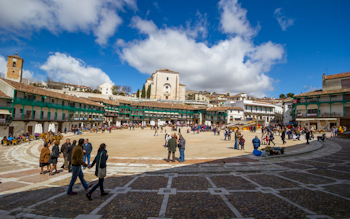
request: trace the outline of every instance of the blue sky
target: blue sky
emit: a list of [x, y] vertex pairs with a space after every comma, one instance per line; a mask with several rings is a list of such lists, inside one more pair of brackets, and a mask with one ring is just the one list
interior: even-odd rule
[[187, 89], [222, 92], [229, 91], [235, 93], [244, 92], [258, 96], [278, 96], [282, 93], [298, 93], [307, 91], [306, 86], [316, 89], [322, 87], [321, 78], [323, 73], [334, 74], [350, 71], [350, 54], [349, 1], [299, 1], [285, 0], [267, 1], [253, 0], [245, 1], [225, 0], [218, 1], [150, 0], [135, 1], [131, 0], [89, 0], [82, 6], [78, 0], [64, 1], [14, 0], [16, 1], [0, 1], [0, 72], [4, 72], [6, 55], [10, 55], [16, 52], [25, 60], [24, 66], [25, 76], [37, 80], [42, 80], [49, 76], [59, 81], [95, 86], [108, 80], [119, 85], [130, 85], [135, 92], [155, 70], [165, 68], [180, 72], [180, 82], [187, 85]]

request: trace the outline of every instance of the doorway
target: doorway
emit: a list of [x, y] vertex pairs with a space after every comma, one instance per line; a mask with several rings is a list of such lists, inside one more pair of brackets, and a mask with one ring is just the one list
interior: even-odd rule
[[33, 134], [32, 131], [33, 126], [28, 126], [28, 132], [32, 135]]
[[9, 127], [9, 135], [12, 134], [13, 136], [14, 131], [14, 127]]
[[168, 99], [168, 96], [166, 96], [166, 99]]

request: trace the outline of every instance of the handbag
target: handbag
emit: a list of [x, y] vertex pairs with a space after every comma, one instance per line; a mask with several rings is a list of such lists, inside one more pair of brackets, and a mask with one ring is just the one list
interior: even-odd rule
[[101, 166], [101, 162], [102, 152], [100, 154], [100, 158], [98, 168], [98, 172], [97, 177], [100, 178], [104, 178], [106, 175], [106, 167], [104, 168], [99, 167]]

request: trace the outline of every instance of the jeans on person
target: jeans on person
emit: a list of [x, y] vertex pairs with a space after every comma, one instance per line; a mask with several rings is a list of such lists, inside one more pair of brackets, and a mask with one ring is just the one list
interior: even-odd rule
[[88, 185], [84, 179], [84, 177], [83, 173], [81, 169], [81, 166], [72, 166], [72, 178], [68, 188], [67, 194], [71, 194], [72, 192], [72, 188], [77, 179], [78, 176], [84, 188], [88, 188]]
[[225, 134], [225, 139], [223, 140], [226, 140], [227, 134]]
[[283, 145], [285, 142], [286, 144], [285, 139], [286, 138], [282, 138]]
[[235, 144], [234, 149], [238, 149], [238, 140], [235, 140]]
[[90, 165], [90, 154], [86, 155], [83, 156], [83, 161], [86, 162], [86, 158], [87, 158], [87, 162], [89, 162], [86, 164]]
[[101, 194], [105, 193], [104, 192], [103, 184], [104, 180], [104, 178], [99, 178], [98, 184], [93, 187], [89, 192], [91, 195], [99, 186], [100, 188]]
[[179, 151], [180, 149], [180, 162], [184, 162], [185, 161], [185, 157], [184, 153], [185, 149], [180, 148]]

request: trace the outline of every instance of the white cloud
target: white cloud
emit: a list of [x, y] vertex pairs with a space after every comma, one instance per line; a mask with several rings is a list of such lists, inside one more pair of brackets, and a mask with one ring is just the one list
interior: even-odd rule
[[6, 67], [7, 63], [5, 58], [4, 57], [0, 55], [0, 73], [1, 77], [5, 77]]
[[34, 73], [28, 70], [23, 70], [23, 78], [25, 78], [29, 80], [30, 81], [34, 81], [35, 79]]
[[[195, 37], [182, 27], [174, 28], [169, 28], [165, 27], [160, 29], [155, 25], [153, 21], [147, 21], [137, 17], [132, 18], [132, 27], [136, 28], [141, 33], [146, 35], [146, 39], [134, 40], [129, 42], [125, 42], [120, 39], [116, 42], [116, 49], [119, 54], [121, 59], [142, 73], [150, 74], [160, 68], [165, 68], [180, 72], [181, 83], [186, 84], [188, 89], [195, 90], [204, 90], [220, 92], [230, 91], [234, 93], [243, 92], [260, 96], [268, 91], [273, 90], [273, 79], [267, 75], [273, 65], [284, 60], [285, 54], [283, 46], [269, 41], [259, 45], [255, 45], [249, 37], [244, 37], [256, 31], [250, 25], [245, 16], [246, 10], [240, 8], [236, 1], [223, 1], [219, 3], [219, 8], [230, 8], [233, 17], [240, 18], [236, 21], [241, 24], [236, 27], [226, 28], [231, 33], [237, 33], [211, 46], [201, 42], [197, 42]], [[222, 16], [221, 24], [225, 23], [225, 16]]]
[[108, 75], [99, 68], [95, 68], [90, 66], [87, 66], [85, 62], [79, 59], [73, 57], [69, 55], [57, 52], [48, 57], [47, 61], [39, 67], [43, 70], [46, 71], [47, 75], [51, 78], [58, 81], [80, 85], [86, 85], [94, 88], [99, 85], [103, 83], [108, 82], [113, 83]]
[[221, 11], [221, 21], [220, 19], [221, 28], [224, 33], [238, 35], [245, 37], [249, 37], [255, 35], [256, 35], [260, 28], [260, 26], [255, 27], [257, 28], [252, 28], [251, 25], [247, 19], [246, 14], [247, 14], [247, 10], [242, 8], [240, 4], [238, 4], [238, 0], [221, 0], [218, 4], [219, 8]]
[[288, 18], [287, 17], [283, 15], [282, 10], [282, 8], [277, 8], [274, 13], [274, 16], [277, 20], [283, 31], [286, 31], [287, 29], [287, 27], [292, 26], [294, 23], [294, 19]]
[[63, 31], [72, 32], [82, 31], [88, 34], [92, 31], [97, 38], [95, 42], [103, 46], [108, 42], [108, 38], [114, 35], [118, 26], [122, 23], [122, 18], [117, 13], [118, 10], [122, 10], [126, 6], [132, 9], [136, 10], [137, 8], [135, 0], [86, 0], [82, 1], [78, 0], [14, 0], [10, 1], [0, 1], [0, 31], [1, 35], [10, 34], [17, 36], [28, 37], [31, 32], [46, 29], [55, 34], [57, 34]]

